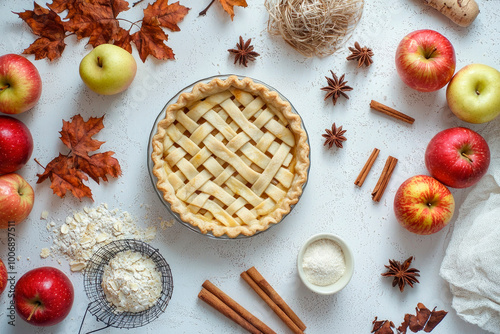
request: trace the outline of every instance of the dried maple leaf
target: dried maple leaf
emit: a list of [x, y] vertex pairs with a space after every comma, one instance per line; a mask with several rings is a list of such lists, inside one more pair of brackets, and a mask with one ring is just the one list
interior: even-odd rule
[[152, 17], [156, 17], [159, 24], [162, 27], [170, 29], [172, 31], [180, 31], [178, 24], [188, 13], [189, 9], [181, 5], [177, 2], [168, 5], [168, 0], [158, 0], [149, 6], [144, 10], [144, 21], [149, 21]]
[[[168, 0], [157, 0], [144, 9], [142, 19], [134, 22], [119, 18], [118, 15], [123, 12], [129, 10], [129, 3], [125, 0], [53, 0], [52, 4], [47, 4], [48, 9], [41, 7], [35, 3], [35, 10], [22, 13], [15, 13], [31, 27], [34, 34], [40, 36], [24, 53], [34, 53], [37, 60], [48, 57], [51, 61], [61, 56], [64, 46], [64, 38], [72, 34], [76, 35], [78, 39], [88, 38], [88, 43], [94, 47], [101, 44], [110, 43], [121, 47], [132, 53], [132, 43], [138, 48], [141, 59], [143, 63], [149, 54], [159, 59], [174, 59], [173, 50], [164, 43], [169, 38], [161, 28], [167, 28], [173, 31], [180, 31], [178, 24], [188, 12], [189, 8], [183, 6], [176, 2], [169, 5]], [[130, 26], [128, 30], [121, 27], [120, 22], [129, 22]], [[139, 31], [131, 35], [130, 31], [133, 26], [139, 27]], [[59, 15], [66, 11], [64, 22]]]
[[52, 60], [60, 57], [66, 46], [64, 40], [66, 36], [66, 30], [60, 17], [53, 10], [41, 7], [35, 2], [33, 11], [28, 10], [21, 13], [15, 13], [28, 24], [34, 34], [40, 36], [28, 48], [23, 51], [24, 54], [34, 54], [36, 59], [48, 58]]
[[117, 177], [121, 175], [121, 168], [117, 160], [111, 156], [115, 153], [111, 151], [89, 155], [89, 153], [99, 149], [104, 142], [91, 138], [100, 131], [104, 127], [103, 122], [104, 117], [96, 118], [92, 117], [86, 121], [79, 115], [75, 115], [70, 122], [64, 121], [60, 139], [71, 151], [66, 155], [61, 154], [48, 163], [42, 174], [37, 174], [38, 178], [37, 182], [38, 184], [50, 178], [52, 191], [61, 198], [69, 191], [76, 197], [80, 199], [87, 197], [93, 199], [90, 188], [82, 182], [87, 181], [89, 175], [98, 185], [100, 180], [108, 181], [107, 175]]
[[75, 33], [78, 39], [89, 37], [88, 43], [94, 47], [112, 41], [119, 31], [119, 22], [117, 18], [118, 14], [129, 9], [128, 2], [121, 0], [107, 0], [95, 1], [75, 1], [70, 9], [68, 9], [68, 13], [66, 17], [65, 26], [68, 31]]
[[440, 311], [436, 311], [436, 307], [431, 311], [427, 308], [422, 303], [418, 303], [416, 309], [416, 315], [406, 314], [403, 322], [397, 329], [400, 334], [406, 334], [408, 327], [413, 333], [423, 330], [426, 332], [431, 332], [442, 320], [446, 316], [447, 312], [442, 310]]
[[[236, 6], [247, 7], [248, 5], [245, 0], [219, 0], [224, 10], [230, 15], [232, 21], [234, 17], [234, 6]], [[205, 15], [207, 11], [215, 1], [216, 0], [212, 0], [206, 8], [198, 14], [201, 16]]]

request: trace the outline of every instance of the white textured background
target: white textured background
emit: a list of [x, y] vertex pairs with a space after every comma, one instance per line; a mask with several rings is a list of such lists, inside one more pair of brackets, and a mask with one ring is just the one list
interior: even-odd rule
[[[151, 125], [166, 102], [182, 88], [202, 78], [218, 74], [234, 73], [257, 78], [276, 88], [290, 100], [303, 118], [310, 136], [312, 161], [309, 182], [301, 200], [292, 213], [279, 225], [251, 239], [223, 241], [208, 239], [177, 224], [159, 232], [151, 244], [159, 249], [171, 266], [174, 279], [174, 293], [166, 312], [152, 324], [126, 333], [244, 333], [240, 328], [197, 298], [202, 282], [209, 279], [280, 334], [290, 332], [238, 275], [254, 265], [283, 297], [308, 326], [306, 333], [370, 333], [373, 317], [392, 320], [398, 327], [405, 313], [413, 313], [418, 302], [450, 312], [433, 333], [485, 333], [459, 319], [451, 306], [451, 294], [438, 272], [454, 224], [432, 236], [416, 236], [400, 227], [393, 216], [392, 201], [399, 184], [412, 175], [425, 173], [424, 152], [429, 139], [440, 130], [455, 126], [468, 126], [479, 132], [500, 126], [500, 118], [486, 125], [469, 125], [457, 119], [447, 108], [444, 89], [434, 93], [420, 93], [407, 88], [398, 78], [393, 61], [395, 49], [402, 37], [413, 30], [427, 28], [436, 30], [448, 37], [456, 49], [457, 69], [477, 61], [500, 69], [500, 0], [478, 1], [481, 13], [470, 28], [460, 28], [433, 9], [416, 0], [402, 1], [366, 0], [362, 19], [348, 45], [357, 41], [373, 49], [375, 55], [372, 67], [357, 69], [355, 62], [346, 62], [347, 47], [324, 59], [306, 59], [277, 37], [270, 36], [265, 30], [268, 16], [262, 0], [250, 0], [248, 8], [236, 8], [234, 22], [216, 2], [205, 17], [197, 16], [210, 0], [182, 0], [182, 4], [192, 9], [180, 25], [181, 32], [169, 33], [168, 44], [176, 54], [176, 61], [158, 61], [150, 57], [142, 64], [134, 47], [133, 53], [139, 65], [136, 79], [127, 91], [115, 96], [99, 96], [86, 88], [78, 75], [79, 61], [92, 49], [74, 37], [66, 38], [67, 46], [61, 58], [52, 62], [28, 56], [39, 69], [44, 85], [42, 98], [34, 109], [18, 116], [30, 128], [35, 140], [34, 157], [44, 165], [66, 149], [58, 138], [63, 122], [79, 112], [84, 118], [105, 116], [104, 128], [96, 138], [106, 142], [100, 151], [114, 150], [123, 170], [123, 177], [100, 185], [90, 183], [96, 202], [78, 201], [70, 195], [63, 199], [53, 195], [48, 182], [36, 184], [36, 174], [43, 171], [32, 159], [19, 173], [34, 186], [36, 202], [31, 216], [16, 229], [19, 260], [16, 264], [18, 276], [35, 267], [51, 264], [69, 274], [76, 291], [75, 302], [69, 317], [58, 325], [48, 328], [35, 328], [18, 318], [15, 327], [8, 326], [6, 312], [9, 302], [6, 292], [0, 296], [0, 333], [74, 333], [78, 331], [88, 300], [83, 289], [82, 273], [70, 273], [66, 260], [60, 266], [54, 258], [39, 259], [40, 249], [52, 245], [40, 215], [43, 210], [49, 210], [49, 219], [59, 224], [75, 210], [105, 202], [112, 208], [129, 211], [141, 226], [150, 226], [171, 218], [154, 192], [146, 166], [146, 153]], [[300, 282], [296, 268], [296, 254], [306, 239], [319, 232], [335, 232], [349, 243], [355, 254], [355, 273], [349, 285], [337, 295], [319, 296], [311, 292]], [[36, 38], [14, 13], [33, 8], [33, 1], [11, 0], [0, 2], [0, 53], [20, 53]], [[391, 286], [391, 280], [380, 276], [389, 258], [403, 260], [415, 255], [414, 266], [421, 270], [421, 283], [403, 293]], [[330, 76], [329, 70], [343, 74], [353, 88], [349, 100], [341, 98], [334, 108], [331, 101], [323, 101], [326, 75]], [[260, 57], [246, 68], [235, 65], [226, 50], [234, 47], [240, 35], [251, 39]], [[399, 162], [381, 202], [373, 203], [370, 195], [388, 155], [398, 158]], [[411, 126], [371, 111], [368, 104], [372, 98], [413, 116], [417, 121]], [[348, 139], [343, 149], [324, 149], [321, 135], [333, 122], [344, 127]], [[363, 187], [359, 189], [352, 184], [374, 146], [382, 151]], [[120, 16], [134, 21], [141, 18], [145, 2]], [[452, 190], [459, 207], [468, 190]], [[6, 257], [6, 234], [0, 234], [0, 256]], [[99, 326], [88, 320], [84, 328], [88, 331]], [[118, 329], [108, 329], [103, 333], [118, 333]]]

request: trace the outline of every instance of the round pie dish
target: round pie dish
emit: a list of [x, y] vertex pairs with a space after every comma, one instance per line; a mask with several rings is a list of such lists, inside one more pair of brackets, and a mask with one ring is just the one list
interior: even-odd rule
[[[352, 277], [354, 270], [354, 257], [351, 249], [345, 241], [337, 235], [329, 233], [321, 233], [312, 236], [306, 241], [299, 251], [297, 259], [297, 267], [299, 276], [305, 286], [315, 293], [325, 295], [335, 294], [344, 288], [348, 284]], [[335, 282], [328, 285], [322, 286], [311, 283], [307, 278], [303, 268], [304, 255], [309, 246], [313, 243], [320, 240], [324, 240], [324, 239], [332, 241], [338, 245], [342, 251], [345, 263], [345, 271], [341, 277]]]
[[183, 89], [168, 102], [158, 116], [151, 132], [148, 148], [148, 167], [153, 184], [160, 199], [177, 220], [192, 230], [219, 239], [229, 239], [250, 237], [259, 234], [280, 222], [292, 209], [299, 199], [307, 182], [310, 163], [310, 153], [307, 133], [300, 117], [288, 100], [271, 87], [255, 79], [232, 75], [226, 75], [202, 79]]

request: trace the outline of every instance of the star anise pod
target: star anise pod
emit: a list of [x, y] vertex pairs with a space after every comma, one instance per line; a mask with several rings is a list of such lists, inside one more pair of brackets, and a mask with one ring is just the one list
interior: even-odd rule
[[251, 40], [252, 39], [248, 39], [245, 43], [242, 37], [240, 35], [239, 39], [239, 43], [236, 44], [237, 49], [229, 49], [228, 51], [233, 54], [235, 55], [235, 59], [234, 64], [238, 63], [243, 66], [247, 67], [248, 60], [249, 61], [254, 61], [256, 57], [260, 56], [260, 54], [254, 51], [253, 52], [254, 48], [251, 44], [250, 46]]
[[413, 259], [413, 255], [401, 264], [399, 261], [393, 260], [389, 260], [389, 266], [385, 265], [385, 267], [389, 270], [385, 273], [380, 274], [385, 277], [394, 277], [392, 284], [394, 288], [397, 284], [402, 293], [406, 284], [407, 284], [412, 288], [414, 283], [419, 283], [417, 277], [419, 277], [419, 270], [414, 268], [410, 268], [410, 265]]
[[334, 144], [339, 148], [343, 148], [342, 142], [347, 140], [345, 136], [342, 135], [346, 132], [346, 130], [342, 130], [342, 126], [341, 126], [337, 128], [335, 123], [332, 124], [332, 128], [331, 130], [327, 129], [325, 129], [326, 133], [322, 135], [326, 139], [324, 145], [324, 146], [328, 145], [330, 149]]
[[339, 79], [334, 72], [330, 70], [331, 74], [332, 74], [333, 78], [325, 77], [329, 85], [320, 89], [327, 92], [327, 93], [324, 99], [325, 100], [332, 96], [333, 104], [335, 105], [340, 95], [344, 96], [345, 98], [349, 99], [348, 95], [344, 92], [353, 90], [353, 88], [346, 85], [347, 81], [344, 81], [345, 75], [344, 73]]
[[355, 42], [354, 47], [348, 47], [352, 54], [345, 59], [349, 60], [357, 60], [358, 62], [358, 68], [364, 65], [367, 67], [371, 65], [373, 62], [372, 58], [371, 58], [374, 54], [372, 50], [370, 48], [366, 47], [361, 48], [358, 42]]

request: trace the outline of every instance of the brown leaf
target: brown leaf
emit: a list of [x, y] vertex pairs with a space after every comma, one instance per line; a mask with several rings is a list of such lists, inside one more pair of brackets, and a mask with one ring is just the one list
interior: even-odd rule
[[101, 177], [103, 181], [108, 181], [107, 176], [108, 175], [115, 177], [121, 176], [121, 168], [119, 164], [117, 159], [113, 158], [112, 156], [115, 152], [109, 151], [102, 153], [97, 153], [89, 157], [85, 158], [79, 156], [75, 156], [75, 159], [77, 168], [81, 170], [90, 176], [95, 182], [99, 184], [99, 180]]
[[172, 49], [165, 44], [164, 42], [168, 40], [168, 36], [164, 32], [159, 25], [147, 24], [144, 21], [140, 30], [136, 32], [132, 35], [132, 39], [138, 50], [141, 59], [144, 63], [148, 55], [151, 55], [156, 58], [164, 60], [169, 59], [176, 59]]
[[81, 171], [75, 168], [74, 165], [75, 161], [73, 157], [60, 154], [46, 166], [43, 174], [37, 174], [38, 178], [37, 183], [40, 183], [49, 178], [51, 182], [50, 188], [53, 189], [53, 193], [62, 198], [66, 195], [67, 191], [69, 191], [76, 197], [81, 200], [84, 197], [88, 197], [92, 199], [92, 193], [89, 187], [84, 184], [82, 180], [88, 180], [88, 177]]
[[64, 23], [67, 30], [75, 33], [78, 39], [89, 37], [88, 43], [94, 47], [113, 41], [115, 36], [120, 33], [119, 21], [117, 19], [118, 14], [129, 9], [128, 2], [121, 0], [89, 0], [85, 1], [75, 1], [70, 9], [68, 9], [67, 21]]
[[85, 121], [80, 115], [76, 115], [68, 122], [63, 120], [63, 127], [60, 139], [67, 147], [71, 149], [70, 153], [66, 155], [61, 154], [48, 163], [43, 174], [37, 174], [38, 178], [37, 184], [50, 178], [52, 191], [62, 199], [68, 190], [76, 197], [80, 199], [84, 197], [88, 197], [92, 199], [91, 189], [82, 182], [87, 181], [89, 176], [99, 184], [100, 179], [108, 181], [107, 176], [117, 177], [121, 175], [121, 168], [118, 161], [111, 156], [115, 153], [111, 151], [101, 153], [97, 153], [89, 156], [89, 152], [97, 150], [104, 142], [93, 139], [92, 136], [96, 134], [104, 127], [103, 122], [103, 117], [98, 118], [92, 117]]
[[91, 138], [102, 129], [104, 128], [103, 121], [104, 116], [99, 118], [91, 117], [85, 122], [80, 114], [79, 114], [72, 117], [71, 121], [69, 122], [63, 120], [63, 126], [62, 131], [60, 131], [61, 136], [60, 139], [74, 154], [83, 157], [88, 157], [88, 152], [97, 151], [104, 142], [99, 141]]
[[74, 9], [74, 4], [80, 0], [53, 0], [51, 4], [47, 4], [47, 6], [57, 13], [60, 13], [66, 10], [71, 11]]
[[132, 41], [132, 37], [128, 31], [122, 28], [119, 28], [117, 33], [115, 35], [113, 44], [120, 47], [124, 49], [130, 53], [132, 53], [132, 47], [131, 45]]
[[34, 54], [36, 60], [46, 58], [53, 60], [59, 58], [64, 50], [65, 46], [64, 39], [66, 35], [66, 31], [63, 23], [57, 13], [52, 10], [40, 6], [35, 2], [33, 11], [28, 10], [21, 13], [15, 13], [24, 21], [28, 24], [34, 34], [40, 37], [33, 42], [28, 48], [23, 51], [24, 54]]
[[371, 333], [380, 334], [394, 334], [394, 332], [392, 328], [394, 328], [394, 324], [392, 321], [386, 320], [377, 320], [376, 316], [373, 322], [372, 321], [373, 327]]
[[160, 26], [167, 28], [173, 31], [180, 31], [180, 27], [176, 24], [183, 20], [183, 19], [190, 9], [181, 5], [177, 2], [168, 5], [168, 0], [158, 0], [149, 5], [144, 11], [144, 22], [151, 23], [153, 18], [155, 18]]
[[232, 20], [233, 20], [234, 14], [234, 6], [248, 7], [247, 6], [246, 0], [219, 0], [222, 5], [224, 10], [230, 15], [231, 19]]

